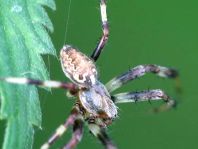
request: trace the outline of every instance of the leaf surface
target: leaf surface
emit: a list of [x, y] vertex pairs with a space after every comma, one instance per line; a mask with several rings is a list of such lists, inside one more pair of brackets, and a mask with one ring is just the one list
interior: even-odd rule
[[[10, 76], [15, 77], [29, 77], [44, 80], [49, 79], [49, 75], [47, 71], [43, 60], [41, 56], [43, 54], [47, 54], [56, 55], [55, 50], [46, 29], [53, 32], [53, 26], [43, 6], [47, 6], [55, 10], [55, 5], [53, 0], [0, 0], [0, 77], [6, 77]], [[0, 118], [8, 120], [4, 136], [3, 149], [32, 149], [34, 131], [33, 126], [34, 125], [41, 127], [41, 112], [39, 99], [37, 89], [35, 86], [19, 85], [9, 84], [5, 82], [0, 82]]]

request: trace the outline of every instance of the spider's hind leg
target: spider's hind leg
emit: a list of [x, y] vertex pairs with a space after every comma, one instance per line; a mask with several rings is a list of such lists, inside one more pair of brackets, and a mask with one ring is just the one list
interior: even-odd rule
[[152, 90], [148, 90], [136, 92], [134, 92], [120, 93], [112, 96], [112, 101], [113, 99], [114, 103], [125, 103], [132, 102], [149, 101], [158, 100], [162, 100], [166, 103], [157, 108], [155, 108], [154, 107], [153, 112], [158, 112], [165, 111], [172, 108], [176, 107], [176, 101], [172, 99], [163, 91], [159, 89], [154, 89]]
[[100, 0], [100, 8], [101, 16], [102, 26], [103, 34], [100, 39], [100, 40], [97, 45], [91, 56], [91, 57], [95, 62], [98, 59], [102, 51], [102, 50], [107, 42], [109, 34], [109, 28], [107, 19], [106, 6], [106, 0]]
[[129, 82], [130, 81], [134, 80], [143, 76], [147, 73], [152, 73], [157, 75], [158, 76], [165, 78], [171, 78], [173, 79], [178, 78], [178, 74], [177, 70], [170, 68], [165, 67], [157, 65], [147, 64], [149, 65], [141, 65], [137, 66], [122, 74], [121, 75], [114, 78], [107, 83], [106, 86], [109, 92], [111, 92], [119, 88], [123, 85]]

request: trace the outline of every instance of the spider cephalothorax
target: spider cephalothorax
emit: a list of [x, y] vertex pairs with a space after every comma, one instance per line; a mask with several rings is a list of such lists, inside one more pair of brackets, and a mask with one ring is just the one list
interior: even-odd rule
[[61, 49], [60, 54], [61, 63], [64, 74], [74, 83], [67, 83], [55, 81], [43, 81], [31, 79], [23, 78], [13, 78], [15, 77], [0, 78], [0, 80], [12, 83], [21, 84], [28, 84], [44, 86], [52, 88], [62, 88], [68, 90], [72, 95], [76, 97], [71, 113], [67, 119], [64, 124], [62, 124], [50, 138], [40, 149], [48, 149], [58, 138], [62, 136], [69, 126], [73, 126], [73, 135], [71, 139], [64, 147], [64, 149], [70, 149], [75, 147], [82, 138], [83, 130], [83, 124], [87, 122], [89, 130], [92, 134], [98, 138], [105, 148], [110, 149], [115, 149], [116, 147], [108, 136], [106, 132], [107, 127], [117, 116], [118, 111], [117, 110], [116, 104], [121, 103], [135, 102], [140, 101], [163, 100], [167, 103], [154, 110], [157, 112], [162, 110], [166, 110], [176, 105], [176, 102], [173, 100], [160, 89], [156, 89], [116, 94], [112, 94], [112, 92], [128, 82], [140, 77], [141, 77], [147, 73], [152, 73], [161, 77], [168, 78], [175, 78], [179, 75], [176, 70], [156, 65], [151, 64], [145, 65], [141, 65], [137, 66], [118, 76], [109, 81], [105, 86], [99, 80], [96, 67], [94, 62], [99, 58], [100, 54], [108, 39], [109, 32], [108, 27], [106, 9], [106, 0], [100, 0], [101, 16], [103, 30], [103, 34], [100, 39], [97, 45], [90, 58], [72, 46], [66, 45]]

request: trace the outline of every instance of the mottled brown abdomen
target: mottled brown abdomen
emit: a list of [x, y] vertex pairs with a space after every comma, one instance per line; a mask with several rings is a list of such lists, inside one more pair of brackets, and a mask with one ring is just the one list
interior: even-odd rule
[[88, 57], [87, 56], [76, 49], [68, 45], [66, 45], [61, 49], [60, 54], [61, 63], [63, 71], [68, 78], [79, 86], [89, 88], [93, 85], [94, 85], [97, 79], [97, 72], [96, 67], [93, 61]]

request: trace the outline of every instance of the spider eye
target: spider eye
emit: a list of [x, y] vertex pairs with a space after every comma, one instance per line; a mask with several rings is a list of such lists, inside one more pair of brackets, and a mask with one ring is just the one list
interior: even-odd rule
[[83, 80], [83, 76], [81, 75], [79, 75], [79, 80]]
[[97, 72], [96, 67], [93, 61], [88, 57], [87, 56], [76, 49], [68, 45], [65, 45], [61, 50], [60, 54], [60, 58], [63, 71], [68, 78], [75, 83], [80, 86], [88, 88], [93, 85], [94, 85], [97, 79]]

